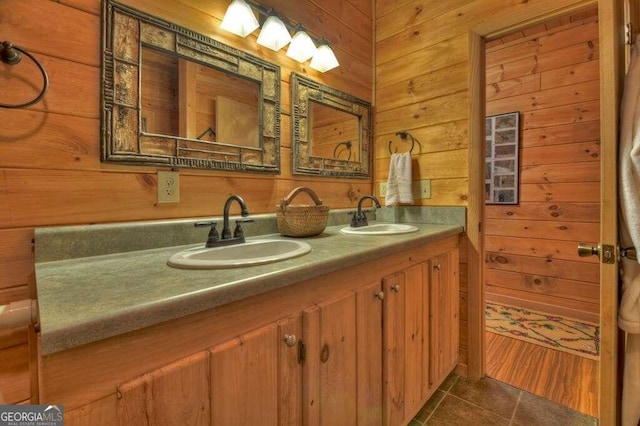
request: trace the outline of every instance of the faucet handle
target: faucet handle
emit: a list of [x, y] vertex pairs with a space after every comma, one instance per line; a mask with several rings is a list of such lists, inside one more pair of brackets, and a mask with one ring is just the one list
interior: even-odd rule
[[237, 219], [236, 222], [236, 226], [234, 230], [233, 237], [234, 238], [240, 238], [244, 239], [244, 231], [241, 225], [243, 223], [247, 223], [254, 222], [254, 220], [252, 219]]
[[216, 228], [217, 222], [213, 221], [204, 221], [200, 222], [193, 223], [195, 227], [201, 227], [210, 226], [211, 228], [208, 235], [206, 243], [206, 247], [212, 247], [219, 239], [219, 234]]
[[209, 226], [214, 227], [218, 224], [217, 223], [216, 221], [197, 221], [199, 222], [195, 222], [194, 225], [196, 227], [204, 227]]

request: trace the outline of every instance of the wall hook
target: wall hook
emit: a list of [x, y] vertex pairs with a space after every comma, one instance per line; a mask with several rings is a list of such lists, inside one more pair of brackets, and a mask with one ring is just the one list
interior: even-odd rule
[[10, 65], [17, 65], [22, 59], [21, 53], [25, 55], [31, 59], [39, 69], [42, 75], [43, 81], [43, 86], [39, 94], [33, 100], [19, 104], [8, 104], [0, 103], [0, 107], [7, 108], [25, 108], [39, 102], [44, 96], [48, 89], [49, 81], [46, 71], [40, 62], [36, 58], [26, 51], [8, 41], [3, 41], [0, 45], [0, 61], [1, 61]]

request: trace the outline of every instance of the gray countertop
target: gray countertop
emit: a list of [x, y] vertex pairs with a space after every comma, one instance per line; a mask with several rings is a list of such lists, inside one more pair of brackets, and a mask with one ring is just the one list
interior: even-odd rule
[[[312, 246], [312, 252], [304, 256], [275, 263], [235, 269], [213, 270], [186, 270], [169, 267], [166, 262], [171, 255], [184, 249], [202, 244], [177, 246], [36, 263], [36, 269], [42, 354], [46, 355], [208, 309], [382, 257], [463, 232], [462, 226], [425, 224], [416, 224], [419, 230], [410, 234], [375, 236], [344, 235], [339, 231], [344, 225], [328, 227], [322, 235], [303, 239]], [[263, 235], [257, 238], [287, 238], [277, 235]]]

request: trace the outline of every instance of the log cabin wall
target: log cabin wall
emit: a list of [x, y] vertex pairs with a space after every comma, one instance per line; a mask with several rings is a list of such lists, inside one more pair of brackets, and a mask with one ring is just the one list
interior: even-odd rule
[[520, 111], [520, 205], [486, 205], [485, 210], [485, 300], [599, 323], [599, 265], [596, 257], [578, 258], [576, 247], [580, 241], [598, 245], [600, 226], [600, 155], [598, 27], [597, 10], [593, 10], [545, 23], [488, 43], [486, 54], [486, 106], [487, 116]]
[[[368, 101], [373, 101], [373, 2], [369, 0], [329, 1], [259, 0], [264, 7], [272, 7], [292, 21], [303, 23], [312, 34], [326, 37], [335, 52], [341, 66], [323, 75], [286, 57], [285, 50], [274, 52], [256, 45], [257, 31], [245, 39], [218, 29], [229, 0], [127, 0], [123, 3], [181, 25], [281, 66], [281, 173], [277, 175], [246, 174], [186, 169], [180, 170], [180, 204], [156, 204], [156, 168], [100, 163], [101, 0], [3, 0], [0, 6], [0, 41], [8, 40], [32, 53], [42, 62], [50, 77], [50, 88], [43, 101], [27, 109], [2, 109], [2, 129], [0, 133], [0, 305], [28, 297], [34, 279], [32, 244], [34, 227], [192, 217], [221, 216], [224, 200], [232, 193], [242, 194], [252, 214], [274, 212], [276, 204], [293, 188], [302, 185], [311, 186], [326, 204], [334, 208], [352, 207], [361, 195], [371, 193], [371, 179], [348, 179], [304, 178], [291, 174], [291, 115], [289, 97], [289, 75], [294, 71]], [[26, 329], [0, 331], [0, 392], [7, 404], [28, 401], [30, 396]], [[0, 103], [21, 103], [38, 93], [40, 77], [36, 68], [25, 59], [16, 69], [0, 63]]]
[[[375, 103], [376, 107], [374, 189], [378, 193], [379, 184], [387, 180], [389, 157], [388, 141], [392, 141], [393, 150], [406, 151], [406, 147], [394, 133], [406, 129], [420, 142], [419, 148], [413, 155], [413, 180], [431, 179], [431, 198], [416, 200], [416, 204], [440, 206], [468, 206], [469, 176], [468, 150], [469, 144], [469, 75], [471, 68], [469, 61], [469, 31], [487, 21], [516, 25], [559, 10], [578, 8], [585, 3], [579, 0], [559, 0], [551, 2], [515, 2], [510, 0], [377, 0], [375, 18]], [[460, 333], [460, 363], [463, 367], [467, 364], [469, 347], [477, 353], [478, 343], [468, 338], [466, 310], [468, 297], [468, 286], [466, 281], [467, 257], [461, 253], [461, 269], [460, 302], [461, 310]], [[531, 185], [532, 196], [544, 197], [547, 191], [544, 185]], [[575, 185], [578, 193], [586, 193], [592, 190]], [[463, 240], [460, 252], [467, 244]]]

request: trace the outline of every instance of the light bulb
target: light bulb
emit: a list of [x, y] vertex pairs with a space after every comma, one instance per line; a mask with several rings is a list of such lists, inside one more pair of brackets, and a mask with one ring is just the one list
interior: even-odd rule
[[261, 45], [269, 48], [275, 51], [279, 50], [291, 41], [291, 37], [283, 22], [276, 16], [272, 14], [268, 16], [262, 28], [257, 40], [257, 43]]
[[301, 63], [313, 57], [316, 51], [316, 47], [310, 36], [298, 25], [296, 32], [291, 41], [291, 43], [287, 51], [287, 56]]
[[231, 4], [228, 7], [220, 27], [225, 30], [240, 36], [244, 38], [260, 26], [250, 6], [243, 0], [233, 0]]
[[319, 45], [314, 56], [313, 57], [310, 64], [310, 67], [316, 70], [321, 72], [325, 72], [339, 66], [337, 59], [334, 53], [325, 40], [320, 40]]

